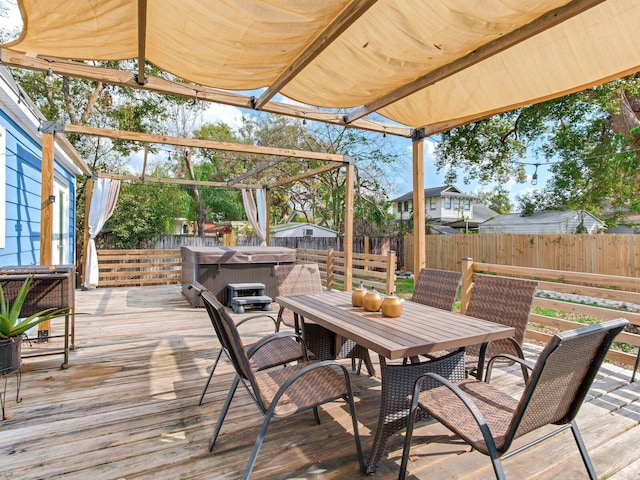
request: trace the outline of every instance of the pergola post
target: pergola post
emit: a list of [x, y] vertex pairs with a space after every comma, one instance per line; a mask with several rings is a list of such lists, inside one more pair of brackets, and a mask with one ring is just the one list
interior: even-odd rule
[[271, 192], [270, 188], [262, 187], [265, 188], [266, 218], [266, 222], [265, 241], [267, 246], [270, 245], [270, 230], [271, 216], [270, 212], [271, 206]]
[[88, 256], [88, 246], [90, 237], [89, 226], [89, 222], [90, 208], [94, 181], [92, 176], [86, 179], [85, 190], [85, 198], [83, 242], [83, 250], [81, 266], [81, 284], [86, 285], [86, 268]]
[[[55, 200], [53, 196], [54, 156], [54, 133], [43, 133], [42, 138], [41, 190], [40, 240], [40, 265], [52, 265], [53, 212]], [[38, 337], [47, 338], [50, 327], [50, 321], [46, 321], [39, 324], [38, 331]]]
[[352, 269], [353, 263], [353, 242], [354, 238], [353, 234], [354, 206], [354, 167], [352, 159], [344, 158], [347, 160], [346, 167], [346, 179], [345, 208], [344, 231], [344, 291], [352, 291], [353, 275]]
[[423, 148], [424, 130], [416, 130], [412, 139], [413, 180], [413, 214], [414, 236], [414, 273], [417, 275], [421, 268], [425, 268], [426, 264], [426, 252], [425, 248], [426, 242], [426, 230], [424, 196], [424, 157]]

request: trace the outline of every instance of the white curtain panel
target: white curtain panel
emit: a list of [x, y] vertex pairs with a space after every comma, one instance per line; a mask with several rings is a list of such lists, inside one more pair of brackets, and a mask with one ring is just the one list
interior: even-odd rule
[[242, 189], [242, 195], [244, 207], [248, 219], [257, 235], [261, 240], [261, 245], [266, 246], [266, 192], [264, 190], [255, 190], [258, 201], [258, 205], [257, 207], [251, 190]]
[[98, 285], [99, 273], [98, 259], [95, 244], [95, 239], [97, 235], [101, 230], [108, 219], [113, 213], [115, 209], [119, 193], [120, 185], [120, 181], [106, 178], [99, 178], [95, 180], [91, 201], [88, 221], [89, 235], [90, 237], [87, 248], [87, 257], [85, 260], [85, 281], [83, 286], [88, 289], [94, 288]]

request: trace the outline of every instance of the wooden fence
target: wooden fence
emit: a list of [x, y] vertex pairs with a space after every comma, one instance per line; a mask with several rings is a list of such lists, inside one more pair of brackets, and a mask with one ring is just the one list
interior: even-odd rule
[[[640, 235], [606, 234], [590, 235], [586, 234], [548, 235], [510, 234], [491, 234], [461, 235], [426, 235], [426, 266], [430, 268], [457, 271], [461, 268], [461, 258], [468, 257], [487, 263], [578, 272], [595, 273], [631, 277], [640, 276]], [[413, 247], [414, 236], [406, 236], [404, 244], [404, 258], [407, 269], [414, 270]]]
[[[585, 324], [620, 318], [626, 318], [630, 323], [630, 327], [615, 339], [637, 350], [640, 346], [640, 278], [575, 272], [492, 264], [465, 259], [462, 263], [461, 311], [465, 311], [470, 297], [473, 296], [472, 285], [474, 274], [481, 273], [532, 279], [538, 281], [538, 287], [532, 310], [526, 335], [527, 340], [538, 341], [547, 344], [551, 337], [551, 331], [562, 331], [575, 329]], [[635, 352], [627, 352], [611, 349], [607, 356], [608, 360], [634, 368], [637, 356]]]

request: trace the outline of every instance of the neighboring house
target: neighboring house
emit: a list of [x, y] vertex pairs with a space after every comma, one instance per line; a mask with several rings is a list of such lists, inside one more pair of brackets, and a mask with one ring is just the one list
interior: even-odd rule
[[[41, 206], [42, 202], [41, 179], [41, 136], [39, 128], [43, 116], [14, 80], [10, 72], [0, 65], [0, 206], [0, 266], [24, 266], [40, 263]], [[82, 172], [56, 144], [54, 174], [54, 195], [50, 198], [54, 202], [52, 260], [53, 264], [75, 264], [75, 245], [76, 241], [75, 218], [76, 176]]]
[[618, 225], [613, 227], [608, 227], [605, 231], [606, 234], [640, 234], [640, 214], [634, 213], [628, 213], [623, 216], [623, 219], [619, 221]]
[[567, 211], [555, 211], [539, 212], [529, 216], [523, 216], [519, 213], [500, 215], [487, 221], [479, 226], [479, 234], [572, 234], [577, 232], [579, 225], [583, 224], [585, 229], [584, 233], [601, 233], [604, 227], [604, 223], [593, 215], [585, 211], [565, 210]]
[[[429, 223], [462, 229], [476, 230], [479, 224], [499, 214], [486, 207], [473, 202], [473, 196], [465, 194], [455, 187], [450, 185], [430, 188], [424, 190], [425, 200], [425, 216]], [[397, 224], [407, 221], [411, 218], [413, 211], [413, 192], [408, 193], [391, 201]]]
[[270, 232], [271, 237], [281, 238], [282, 237], [316, 237], [333, 238], [337, 237], [337, 232], [329, 228], [309, 223], [302, 223], [295, 222], [291, 223], [287, 223], [271, 227]]

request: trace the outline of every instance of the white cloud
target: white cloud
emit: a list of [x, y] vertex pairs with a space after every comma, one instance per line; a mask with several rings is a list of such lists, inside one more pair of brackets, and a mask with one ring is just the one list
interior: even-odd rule
[[230, 126], [234, 129], [238, 129], [242, 124], [242, 112], [240, 108], [226, 105], [212, 103], [202, 114], [202, 119], [203, 123], [211, 123], [222, 122]]

